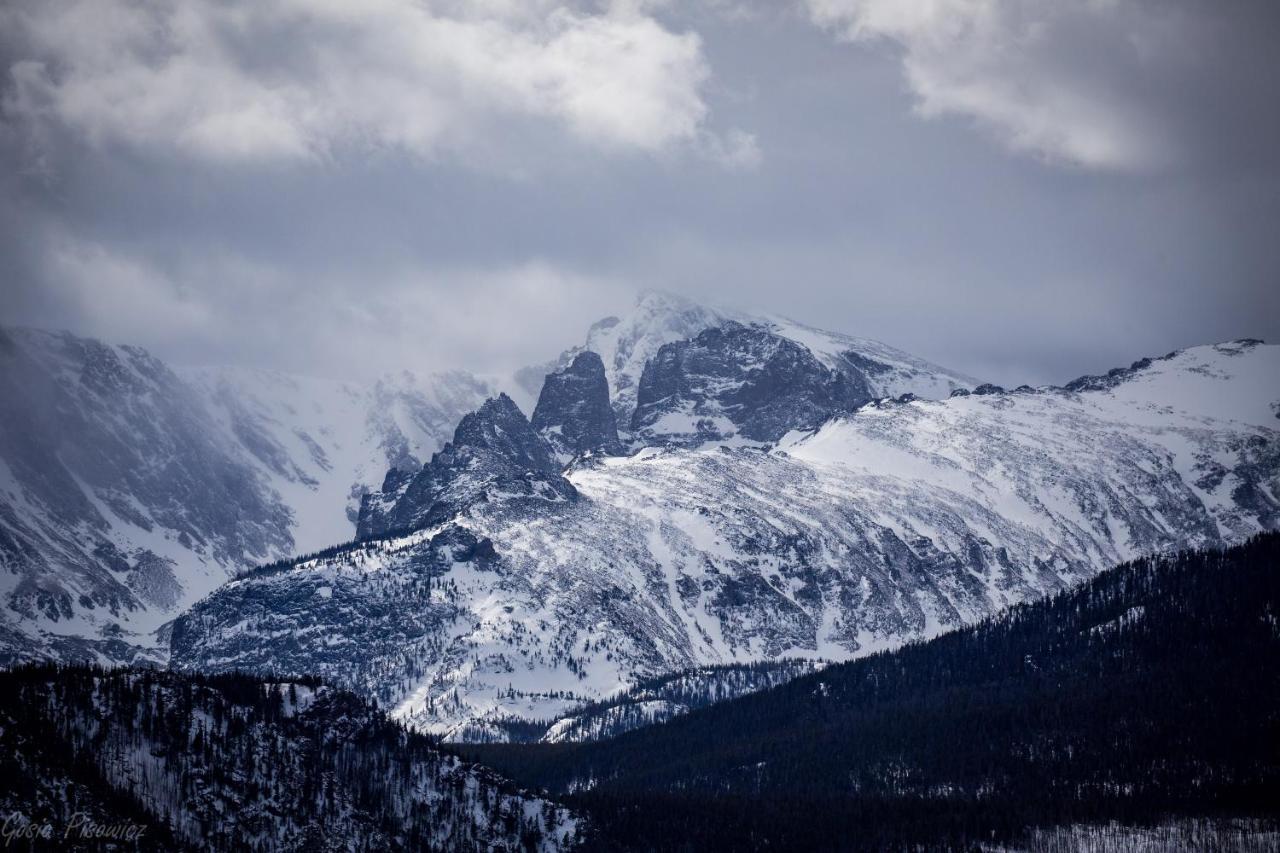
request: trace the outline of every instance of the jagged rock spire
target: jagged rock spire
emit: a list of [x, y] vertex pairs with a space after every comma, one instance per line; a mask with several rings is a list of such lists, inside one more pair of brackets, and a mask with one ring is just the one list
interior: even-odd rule
[[357, 531], [361, 539], [383, 535], [390, 531], [416, 528], [438, 523], [497, 493], [508, 499], [571, 500], [577, 495], [571, 484], [562, 477], [551, 447], [532, 427], [515, 402], [503, 393], [462, 418], [450, 443], [432, 457], [429, 463], [408, 481], [388, 479], [382, 492], [364, 496], [361, 507]]
[[605, 367], [599, 355], [589, 350], [578, 354], [569, 366], [547, 375], [531, 422], [533, 429], [547, 441], [563, 460], [591, 451], [615, 453], [621, 450], [615, 414], [611, 405]]

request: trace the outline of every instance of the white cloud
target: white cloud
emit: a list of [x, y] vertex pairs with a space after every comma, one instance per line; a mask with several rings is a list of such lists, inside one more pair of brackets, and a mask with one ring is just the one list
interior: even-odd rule
[[199, 294], [182, 285], [143, 259], [115, 252], [102, 245], [61, 236], [49, 241], [47, 259], [47, 281], [42, 295], [54, 321], [45, 323], [43, 317], [30, 318], [38, 325], [63, 326], [68, 320], [76, 329], [97, 328], [111, 341], [128, 343], [149, 340], [163, 347], [219, 334], [223, 319]]
[[60, 123], [96, 140], [175, 150], [184, 155], [223, 161], [325, 159], [343, 150], [391, 148], [428, 156], [492, 142], [505, 132], [518, 147], [520, 119], [555, 123], [583, 143], [600, 148], [657, 152], [687, 146], [699, 150], [710, 131], [703, 89], [710, 74], [697, 33], [668, 30], [642, 3], [626, 2], [581, 7], [545, 0], [460, 2], [448, 0], [143, 0], [28, 0], [0, 8], [0, 24], [12, 56], [4, 83], [4, 111], [27, 124]]
[[1175, 76], [1189, 23], [1176, 3], [1158, 6], [1133, 0], [830, 0], [805, 0], [812, 21], [849, 41], [889, 40], [899, 46], [907, 82], [923, 116], [952, 114], [972, 117], [1002, 138], [1013, 149], [1087, 167], [1133, 170], [1159, 168], [1177, 156], [1169, 127], [1159, 112], [1166, 77]]

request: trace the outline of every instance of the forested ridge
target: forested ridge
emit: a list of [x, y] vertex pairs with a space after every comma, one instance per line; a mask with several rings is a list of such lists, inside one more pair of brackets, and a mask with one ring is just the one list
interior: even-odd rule
[[[550, 851], [581, 845], [586, 850], [851, 850], [1016, 845], [1029, 837], [1105, 823], [1163, 824], [1197, 818], [1250, 818], [1246, 832], [1272, 831], [1280, 810], [1280, 534], [1264, 534], [1230, 550], [1197, 551], [1127, 563], [1068, 591], [929, 641], [805, 675], [769, 689], [593, 743], [466, 746], [466, 754], [514, 779], [514, 783], [389, 720], [377, 705], [313, 679], [41, 665], [0, 673], [0, 810], [62, 826], [79, 811], [101, 824], [138, 823], [147, 829], [128, 849]], [[1191, 837], [1216, 839], [1218, 830], [1194, 824]]]
[[1108, 821], [1157, 822], [1184, 816], [1280, 816], [1280, 535], [1271, 532], [1227, 550], [1193, 551], [1123, 564], [1073, 589], [938, 638], [823, 670], [757, 694], [692, 712], [669, 722], [596, 743], [476, 746], [467, 753], [527, 784], [575, 794], [569, 801], [592, 815], [601, 849], [662, 850], [755, 849], [880, 849], [917, 844], [961, 847], [1020, 838], [1029, 828]]
[[209, 676], [149, 670], [107, 670], [84, 666], [39, 665], [0, 674], [0, 810], [13, 828], [28, 822], [53, 827], [53, 842], [18, 837], [15, 849], [49, 849], [61, 843], [76, 814], [88, 814], [99, 825], [135, 824], [143, 829], [125, 849], [154, 850], [299, 851], [557, 851], [574, 845], [578, 824], [564, 807], [523, 793], [488, 770], [463, 761], [430, 738], [407, 731], [366, 700], [311, 679], [278, 680], [235, 674]]

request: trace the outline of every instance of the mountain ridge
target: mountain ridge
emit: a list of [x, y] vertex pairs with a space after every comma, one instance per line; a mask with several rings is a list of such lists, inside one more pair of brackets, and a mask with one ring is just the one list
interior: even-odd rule
[[[392, 647], [374, 664], [304, 644], [302, 661], [340, 683], [379, 695], [405, 719], [439, 733], [502, 718], [555, 719], [582, 701], [606, 696], [640, 679], [691, 666], [802, 656], [844, 659], [931, 635], [1079, 581], [1105, 566], [1142, 553], [1230, 542], [1274, 526], [1280, 456], [1271, 400], [1280, 349], [1257, 343], [1192, 348], [1110, 389], [964, 393], [943, 400], [881, 399], [827, 421], [814, 431], [792, 431], [773, 447], [663, 446], [624, 456], [581, 459], [565, 472], [578, 497], [526, 511], [496, 495], [451, 507], [438, 525], [364, 555], [311, 563], [262, 581], [232, 584], [191, 612], [174, 653], [177, 666], [252, 666], [279, 647], [269, 638], [304, 628], [277, 613], [275, 601], [306, 600], [337, 581], [392, 635], [417, 638], [396, 657]], [[445, 570], [428, 598], [443, 621], [428, 630], [387, 614], [378, 590], [406, 589], [430, 539], [461, 529], [493, 545], [494, 558], [481, 566], [461, 560]], [[307, 612], [304, 635], [343, 636], [342, 607], [326, 598]]]
[[486, 768], [461, 760], [429, 739], [401, 729], [364, 700], [309, 679], [293, 681], [232, 675], [205, 678], [152, 669], [116, 670], [45, 666], [0, 673], [4, 699], [0, 704], [0, 802], [14, 838], [24, 825], [49, 826], [76, 848], [77, 815], [103, 827], [130, 826], [129, 849], [261, 851], [334, 850], [524, 851], [553, 852], [579, 847], [581, 819], [555, 803], [523, 791]]

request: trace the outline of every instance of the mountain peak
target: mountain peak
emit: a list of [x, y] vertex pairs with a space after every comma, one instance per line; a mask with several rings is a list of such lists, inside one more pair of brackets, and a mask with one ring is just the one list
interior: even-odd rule
[[589, 451], [619, 452], [621, 448], [615, 414], [612, 408], [604, 363], [598, 354], [588, 349], [576, 354], [570, 365], [547, 375], [531, 421], [533, 427], [556, 451], [563, 461]]
[[504, 392], [499, 392], [496, 396], [492, 396], [486, 399], [475, 413], [485, 417], [510, 418], [525, 418], [524, 413], [509, 395]]
[[632, 428], [646, 439], [685, 444], [724, 440], [737, 434], [750, 441], [774, 442], [794, 429], [811, 429], [834, 414], [849, 411], [872, 398], [863, 375], [850, 371], [836, 371], [821, 363], [809, 349], [762, 326], [729, 320], [704, 330], [690, 340], [665, 344], [647, 365], [641, 379]]
[[455, 449], [469, 448], [487, 450], [514, 464], [522, 465], [530, 470], [552, 472], [559, 471], [547, 448], [517, 405], [506, 393], [489, 398], [478, 410], [463, 417], [455, 432], [453, 443]]
[[653, 288], [639, 293], [632, 309], [620, 318], [606, 318], [592, 327], [583, 346], [561, 356], [560, 365], [567, 364], [569, 356], [585, 349], [600, 353], [613, 394], [613, 406], [619, 425], [630, 425], [636, 405], [636, 396], [645, 367], [665, 344], [692, 339], [706, 329], [732, 322], [767, 328], [771, 333], [793, 341], [811, 352], [823, 365], [837, 372], [867, 376], [869, 393], [877, 397], [896, 397], [907, 392], [934, 399], [945, 398], [955, 388], [972, 388], [980, 382], [874, 340], [820, 330], [778, 315], [701, 304], [685, 296]]
[[396, 530], [417, 528], [435, 524], [464, 510], [476, 501], [486, 501], [498, 493], [510, 498], [569, 500], [576, 496], [572, 486], [560, 474], [560, 467], [551, 446], [536, 431], [510, 396], [500, 393], [460, 420], [452, 442], [446, 445], [411, 479], [389, 478], [382, 491], [364, 496], [359, 513], [358, 537], [369, 538]]

